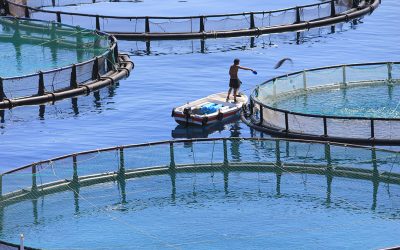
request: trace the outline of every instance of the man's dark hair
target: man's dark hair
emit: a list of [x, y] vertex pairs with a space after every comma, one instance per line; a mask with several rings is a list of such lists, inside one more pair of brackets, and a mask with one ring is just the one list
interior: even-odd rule
[[238, 65], [240, 61], [237, 57], [235, 60], [234, 58], [234, 64], [237, 65]]

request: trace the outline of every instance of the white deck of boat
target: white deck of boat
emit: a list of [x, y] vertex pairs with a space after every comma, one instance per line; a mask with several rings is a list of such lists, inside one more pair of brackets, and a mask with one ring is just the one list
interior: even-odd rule
[[186, 104], [177, 108], [177, 110], [183, 111], [182, 110], [187, 107], [198, 108], [202, 105], [208, 102], [211, 102], [224, 105], [225, 106], [229, 106], [230, 108], [239, 107], [239, 108], [244, 104], [247, 102], [248, 98], [247, 96], [243, 94], [239, 97], [236, 98], [238, 102], [233, 102], [233, 96], [231, 93], [229, 102], [226, 102], [227, 92], [223, 92], [219, 93], [213, 94], [212, 95], [193, 101]]
[[[231, 93], [229, 103], [231, 103], [237, 106], [241, 106], [239, 107], [243, 106], [241, 105], [247, 102], [247, 96], [243, 94], [239, 97], [235, 98], [237, 99], [237, 102], [235, 103], [233, 103], [234, 97], [233, 98], [233, 93]], [[227, 92], [223, 92], [221, 93], [216, 94], [209, 96], [210, 101], [212, 99], [213, 99], [222, 103], [226, 103]]]

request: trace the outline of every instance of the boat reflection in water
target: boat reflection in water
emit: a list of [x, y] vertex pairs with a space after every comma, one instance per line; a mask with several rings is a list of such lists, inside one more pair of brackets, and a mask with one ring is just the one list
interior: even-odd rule
[[240, 125], [239, 127], [240, 116], [236, 115], [223, 122], [214, 123], [207, 126], [191, 126], [177, 125], [174, 130], [171, 131], [171, 136], [175, 139], [188, 138], [186, 139], [195, 138], [208, 138], [210, 134], [219, 133], [223, 131], [229, 130], [231, 133], [230, 137], [238, 137], [240, 134]]

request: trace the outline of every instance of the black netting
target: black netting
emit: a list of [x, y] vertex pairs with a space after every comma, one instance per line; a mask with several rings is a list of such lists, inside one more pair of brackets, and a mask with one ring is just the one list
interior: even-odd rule
[[93, 70], [94, 60], [89, 62], [88, 62], [77, 66], [77, 82], [82, 83], [86, 82], [87, 81], [92, 80], [92, 74]]
[[159, 33], [188, 33], [195, 32], [199, 31], [200, 25], [199, 19], [193, 18], [195, 19], [180, 19], [176, 20], [172, 19], [152, 19], [149, 23], [150, 32]]
[[38, 93], [39, 76], [37, 75], [33, 75], [35, 76], [30, 76], [18, 78], [8, 79], [3, 80], [3, 86], [4, 92], [7, 98], [12, 99], [21, 97], [25, 97], [35, 95]]
[[65, 89], [70, 87], [71, 72], [71, 68], [67, 68], [58, 71], [46, 73], [44, 75], [44, 80], [45, 90], [48, 92], [54, 92], [60, 90]]
[[[127, 33], [131, 32], [137, 33], [141, 33], [145, 32], [145, 19], [141, 18], [142, 19], [135, 19], [137, 18], [132, 19], [128, 19], [106, 18], [101, 18], [100, 21], [101, 29], [107, 32], [118, 32]], [[95, 21], [94, 18], [93, 21]]]
[[221, 17], [209, 17], [205, 18], [204, 27], [205, 25], [205, 31], [225, 31], [234, 30], [249, 29], [250, 27], [250, 15], [245, 15], [241, 16]]

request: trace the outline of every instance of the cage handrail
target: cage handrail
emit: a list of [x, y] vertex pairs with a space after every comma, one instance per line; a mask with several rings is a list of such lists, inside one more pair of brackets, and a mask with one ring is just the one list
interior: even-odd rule
[[122, 145], [90, 150], [82, 151], [68, 154], [52, 158], [45, 160], [35, 162], [1, 173], [0, 176], [10, 174], [21, 170], [30, 168], [39, 165], [53, 162], [73, 157], [94, 153], [98, 153], [122, 149], [133, 148], [141, 148], [159, 145], [166, 145], [184, 143], [203, 142], [226, 141], [236, 141], [240, 140], [245, 141], [282, 141], [289, 142], [312, 143], [317, 144], [339, 146], [365, 149], [391, 153], [400, 154], [400, 149], [399, 151], [391, 149], [379, 148], [357, 144], [345, 143], [334, 142], [304, 139], [286, 138], [264, 138], [242, 137], [218, 137], [216, 138], [193, 138], [189, 139], [167, 140], [153, 142], [133, 144]]

